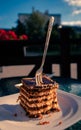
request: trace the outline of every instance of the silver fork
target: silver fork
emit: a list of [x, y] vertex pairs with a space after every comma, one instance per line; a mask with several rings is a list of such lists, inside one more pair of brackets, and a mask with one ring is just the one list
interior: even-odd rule
[[36, 81], [36, 85], [39, 86], [42, 82], [43, 84], [42, 76], [43, 68], [45, 61], [46, 56], [49, 43], [51, 33], [53, 25], [54, 19], [54, 17], [51, 17], [49, 22], [47, 34], [46, 39], [44, 50], [42, 61], [40, 68], [36, 71], [35, 77]]

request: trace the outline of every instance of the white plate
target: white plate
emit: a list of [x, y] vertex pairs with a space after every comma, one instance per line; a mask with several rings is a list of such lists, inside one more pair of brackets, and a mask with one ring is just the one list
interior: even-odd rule
[[[58, 98], [59, 104], [61, 108], [61, 111], [59, 112], [50, 114], [46, 116], [44, 116], [42, 120], [29, 118], [26, 115], [24, 111], [16, 101], [18, 97], [19, 93], [11, 95], [2, 97], [0, 99], [0, 130], [31, 130], [61, 130], [65, 129], [69, 127], [80, 120], [81, 120], [81, 97], [75, 95], [59, 90], [58, 91]], [[41, 121], [47, 121], [50, 123], [43, 125], [39, 125], [37, 124]], [[17, 116], [13, 115], [16, 114], [17, 114]]]

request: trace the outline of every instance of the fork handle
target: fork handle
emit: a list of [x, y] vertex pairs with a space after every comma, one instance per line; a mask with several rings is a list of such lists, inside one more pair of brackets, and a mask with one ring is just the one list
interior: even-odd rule
[[44, 51], [41, 65], [41, 68], [43, 68], [46, 56], [49, 43], [51, 33], [54, 21], [54, 17], [52, 16], [50, 19], [49, 23], [48, 28], [46, 39]]

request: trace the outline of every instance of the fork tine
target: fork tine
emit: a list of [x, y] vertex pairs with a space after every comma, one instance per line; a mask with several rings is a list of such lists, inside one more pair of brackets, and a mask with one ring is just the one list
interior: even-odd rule
[[40, 75], [40, 82], [43, 83], [42, 78], [42, 72]]
[[36, 84], [39, 85], [42, 83], [43, 83], [42, 78], [42, 72], [38, 73], [36, 73]]
[[39, 85], [39, 75], [40, 74], [36, 73], [36, 85]]
[[36, 76], [36, 85], [39, 85], [39, 77], [37, 73]]

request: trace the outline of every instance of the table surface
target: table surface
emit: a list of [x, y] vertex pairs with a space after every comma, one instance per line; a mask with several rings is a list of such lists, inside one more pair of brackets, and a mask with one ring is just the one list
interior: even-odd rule
[[[81, 80], [71, 79], [69, 78], [55, 77], [53, 75], [52, 79], [59, 83], [59, 89], [60, 89], [67, 92], [72, 93], [78, 96], [81, 96]], [[19, 91], [18, 89], [14, 87], [14, 85], [21, 82], [21, 78], [23, 78], [23, 76], [19, 76], [21, 77], [13, 77], [0, 79], [0, 97], [13, 94], [20, 92]], [[75, 129], [80, 130], [81, 126], [81, 121], [78, 122], [65, 130], [77, 130]]]

